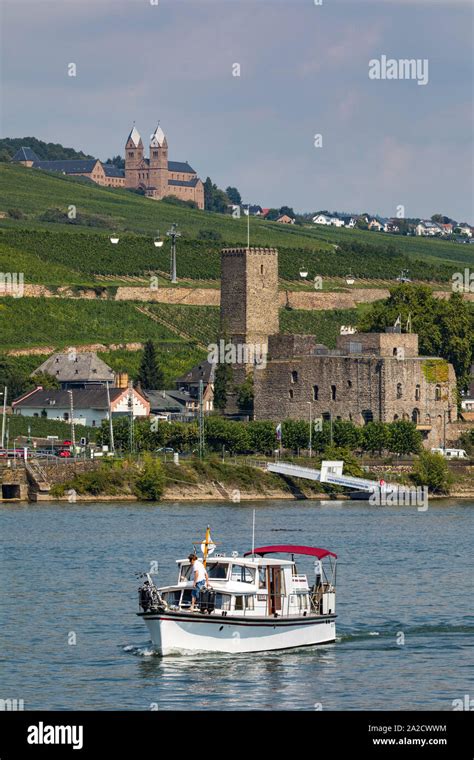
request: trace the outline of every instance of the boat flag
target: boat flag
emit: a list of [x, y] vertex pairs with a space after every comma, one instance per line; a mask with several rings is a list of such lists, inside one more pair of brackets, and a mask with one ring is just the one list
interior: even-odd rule
[[282, 438], [282, 426], [280, 422], [276, 427], [276, 436], [277, 440], [281, 442]]

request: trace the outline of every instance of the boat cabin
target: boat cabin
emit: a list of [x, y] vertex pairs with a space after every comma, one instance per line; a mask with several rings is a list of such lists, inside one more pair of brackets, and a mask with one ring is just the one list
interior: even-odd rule
[[[335, 555], [326, 550], [307, 547], [285, 547], [262, 547], [240, 557], [234, 551], [231, 556], [217, 555], [209, 557], [206, 562], [209, 584], [213, 591], [212, 613], [218, 615], [272, 616], [277, 617], [283, 616], [329, 615], [335, 613]], [[172, 610], [188, 610], [191, 604], [191, 592], [193, 587], [192, 566], [189, 559], [179, 559], [178, 563], [178, 577], [176, 585], [159, 588], [161, 597]], [[311, 554], [315, 559], [315, 579], [310, 585], [307, 575], [299, 572], [293, 554]], [[285, 552], [291, 554], [291, 559], [272, 558], [264, 555], [277, 552]], [[322, 559], [328, 557], [330, 566], [323, 566]]]

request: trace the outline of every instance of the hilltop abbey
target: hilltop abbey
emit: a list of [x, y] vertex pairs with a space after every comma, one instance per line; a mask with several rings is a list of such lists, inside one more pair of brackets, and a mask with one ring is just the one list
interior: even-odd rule
[[170, 195], [174, 196], [184, 201], [191, 200], [195, 202], [200, 209], [204, 209], [204, 190], [202, 181], [198, 178], [194, 169], [186, 162], [168, 161], [168, 145], [166, 137], [159, 124], [151, 137], [149, 149], [149, 158], [144, 158], [144, 147], [140, 134], [134, 125], [126, 142], [125, 151], [125, 187], [141, 190], [146, 196], [158, 200]]
[[83, 176], [100, 185], [111, 187], [123, 187], [140, 191], [147, 197], [158, 200], [170, 195], [184, 201], [194, 201], [199, 209], [204, 209], [204, 190], [203, 183], [188, 162], [168, 161], [168, 143], [162, 128], [158, 125], [150, 138], [149, 158], [144, 158], [144, 145], [138, 131], [134, 125], [125, 144], [125, 170], [121, 169], [111, 164], [107, 164], [95, 159], [40, 160], [30, 147], [22, 146], [11, 160], [30, 168], [36, 168], [72, 176]]

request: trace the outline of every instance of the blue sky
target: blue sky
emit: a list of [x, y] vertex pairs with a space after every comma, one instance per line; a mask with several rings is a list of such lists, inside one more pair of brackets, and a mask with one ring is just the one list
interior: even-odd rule
[[[473, 223], [472, 121], [473, 67], [473, 7], [467, 0], [323, 0], [320, 7], [311, 0], [158, 0], [77, 0], [3, 0], [1, 136], [33, 136], [89, 152], [103, 160], [122, 151], [134, 119], [146, 146], [158, 119], [168, 138], [170, 160], [188, 160], [204, 179], [208, 174], [220, 186], [237, 185], [245, 201], [272, 207], [287, 204], [301, 211], [323, 208], [395, 215], [398, 205], [403, 205], [407, 216], [428, 216], [438, 211]], [[429, 59], [429, 83], [422, 87], [412, 80], [370, 80], [368, 74], [369, 60], [382, 57]], [[77, 64], [77, 77], [67, 76], [68, 62]], [[323, 148], [314, 148], [314, 134], [323, 134]], [[240, 77], [232, 76], [233, 63], [240, 63]]]

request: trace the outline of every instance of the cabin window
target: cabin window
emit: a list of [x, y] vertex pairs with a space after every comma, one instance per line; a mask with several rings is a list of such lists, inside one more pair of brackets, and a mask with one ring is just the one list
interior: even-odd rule
[[247, 596], [245, 600], [246, 605], [245, 605], [247, 610], [254, 610], [254, 596], [252, 595], [248, 596]]
[[209, 579], [226, 579], [228, 572], [228, 563], [219, 563], [215, 562], [213, 563], [209, 563], [205, 566], [208, 573]]
[[215, 608], [223, 610], [230, 610], [230, 602], [231, 598], [229, 594], [216, 593], [215, 600]]
[[180, 578], [179, 580], [183, 582], [191, 580], [191, 576], [192, 566], [189, 564], [185, 564], [181, 566]]
[[259, 570], [259, 589], [266, 589], [266, 568], [264, 567], [260, 567]]
[[232, 571], [231, 580], [233, 581], [253, 584], [255, 581], [255, 570], [246, 566], [242, 565], [232, 565]]

